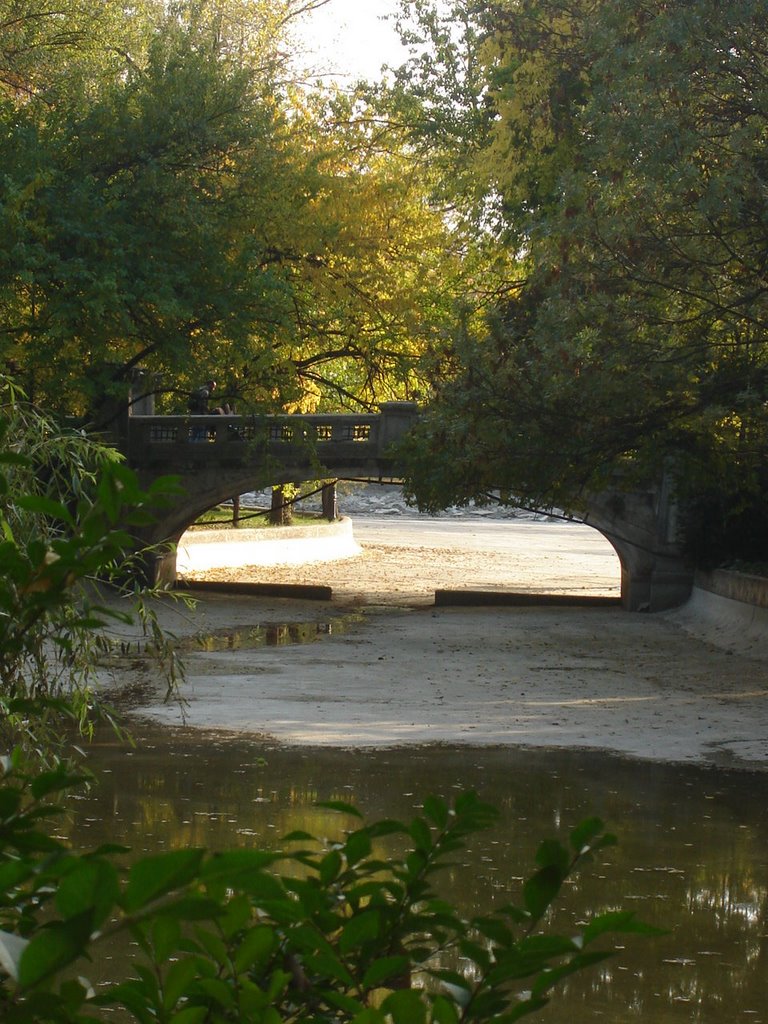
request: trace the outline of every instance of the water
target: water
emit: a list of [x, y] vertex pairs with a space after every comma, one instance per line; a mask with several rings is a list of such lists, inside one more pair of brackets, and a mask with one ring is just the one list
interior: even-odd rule
[[561, 836], [586, 815], [599, 814], [621, 840], [569, 888], [558, 923], [566, 932], [587, 913], [620, 906], [636, 910], [641, 918], [671, 931], [660, 939], [629, 938], [621, 955], [569, 985], [538, 1020], [555, 1023], [567, 1013], [571, 1024], [599, 1021], [722, 1024], [740, 1020], [768, 1024], [765, 960], [768, 949], [768, 812], [765, 799], [766, 774], [660, 765], [583, 752], [443, 747], [347, 752], [330, 749], [283, 748], [226, 736], [140, 725], [133, 730], [137, 743], [132, 749], [102, 735], [91, 750], [91, 763], [103, 781], [89, 795], [75, 802], [71, 832], [84, 849], [106, 841], [122, 841], [143, 852], [189, 846], [217, 849], [239, 845], [271, 846], [285, 833], [296, 828], [332, 838], [344, 826], [343, 818], [315, 806], [317, 800], [351, 799], [369, 817], [414, 815], [429, 792], [447, 797], [472, 788], [501, 810], [501, 824], [473, 839], [457, 867], [445, 875], [443, 890], [470, 912], [518, 898], [521, 879], [530, 870], [537, 841], [549, 835]]
[[353, 625], [363, 622], [366, 617], [361, 613], [350, 613], [345, 615], [330, 617], [324, 621], [273, 622], [247, 627], [212, 631], [182, 639], [177, 645], [181, 652], [199, 650], [213, 652], [232, 650], [256, 650], [263, 647], [285, 646], [293, 644], [311, 644], [327, 636], [343, 634]]

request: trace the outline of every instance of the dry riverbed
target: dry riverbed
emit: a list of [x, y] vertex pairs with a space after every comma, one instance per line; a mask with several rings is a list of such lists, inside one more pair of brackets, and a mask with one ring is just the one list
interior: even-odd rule
[[[194, 643], [186, 656], [185, 706], [164, 702], [151, 683], [152, 670], [125, 665], [114, 673], [117, 685], [141, 683], [142, 699], [134, 713], [170, 724], [272, 737], [284, 743], [352, 747], [437, 743], [484, 745], [525, 745], [603, 749], [655, 760], [768, 766], [768, 663], [692, 637], [676, 625], [674, 615], [630, 615], [617, 608], [434, 608], [431, 603], [435, 588], [511, 586], [509, 553], [383, 542], [365, 543], [360, 557], [304, 567], [251, 567], [207, 572], [204, 578], [332, 585], [332, 603], [214, 594], [202, 596], [193, 611], [164, 610], [163, 619], [178, 636], [207, 635], [206, 650]], [[521, 523], [521, 555], [515, 566], [514, 589], [616, 594], [615, 564], [584, 545], [580, 534], [551, 532], [547, 541], [552, 563], [547, 571]]]

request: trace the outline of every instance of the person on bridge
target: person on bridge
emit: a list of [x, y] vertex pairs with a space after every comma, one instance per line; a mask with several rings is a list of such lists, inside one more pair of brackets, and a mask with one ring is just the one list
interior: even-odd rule
[[188, 412], [193, 415], [207, 415], [209, 412], [209, 402], [211, 397], [217, 386], [217, 382], [211, 379], [189, 394], [188, 407]]
[[189, 413], [195, 415], [205, 415], [209, 413], [220, 415], [235, 415], [234, 406], [226, 402], [219, 406], [213, 409], [209, 409], [209, 402], [211, 397], [217, 386], [216, 380], [210, 380], [189, 395], [188, 409]]
[[[188, 402], [188, 410], [191, 415], [207, 415], [211, 413], [215, 415], [235, 415], [234, 406], [224, 403], [214, 409], [209, 409], [209, 402], [217, 386], [217, 382], [211, 379], [190, 394]], [[196, 427], [192, 431], [192, 440], [203, 440], [207, 437], [212, 438], [216, 435]]]

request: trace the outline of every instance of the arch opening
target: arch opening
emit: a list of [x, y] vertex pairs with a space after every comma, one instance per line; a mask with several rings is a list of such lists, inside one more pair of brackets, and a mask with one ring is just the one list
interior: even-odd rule
[[[348, 524], [344, 550], [337, 556], [340, 540], [325, 527], [309, 540], [307, 558], [286, 556], [276, 561], [270, 548], [259, 546], [264, 558], [242, 546], [222, 552], [226, 561], [219, 568], [218, 578], [232, 578], [239, 568], [258, 564], [258, 569], [249, 568], [246, 577], [258, 581], [329, 583], [343, 595], [355, 594], [362, 603], [433, 603], [436, 590], [485, 590], [491, 597], [516, 594], [552, 595], [566, 599], [619, 600], [621, 565], [615, 549], [595, 527], [556, 521], [515, 511], [472, 510], [435, 517], [422, 515], [404, 505], [401, 487], [372, 485], [347, 495], [342, 484], [338, 508]], [[179, 563], [184, 576], [209, 572], [211, 548]], [[349, 557], [351, 544], [358, 554], [361, 544], [367, 555], [357, 566], [354, 559], [329, 571], [323, 563]], [[298, 552], [305, 539], [289, 528], [297, 535], [291, 542]], [[383, 587], [388, 580], [392, 593], [386, 598]], [[264, 492], [258, 504], [264, 507], [268, 495]], [[320, 512], [317, 497], [311, 511]], [[251, 532], [239, 529], [236, 537]]]

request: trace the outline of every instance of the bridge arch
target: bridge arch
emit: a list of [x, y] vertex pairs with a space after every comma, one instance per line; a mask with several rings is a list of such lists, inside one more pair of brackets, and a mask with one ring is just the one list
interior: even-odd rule
[[[165, 474], [179, 477], [180, 497], [158, 510], [154, 524], [141, 530], [140, 542], [162, 548], [150, 571], [154, 577], [171, 583], [175, 578], [175, 547], [187, 527], [208, 509], [240, 494], [279, 484], [326, 478], [363, 478], [396, 481], [401, 477], [391, 452], [393, 444], [412, 426], [419, 412], [414, 403], [386, 403], [379, 414], [310, 416], [129, 416], [119, 443], [144, 487]], [[693, 575], [683, 556], [679, 542], [674, 499], [669, 480], [663, 479], [658, 485], [624, 490], [619, 487], [582, 498], [574, 510], [586, 524], [600, 531], [615, 549], [621, 566], [621, 596], [625, 609], [657, 611], [683, 604], [690, 594]]]

